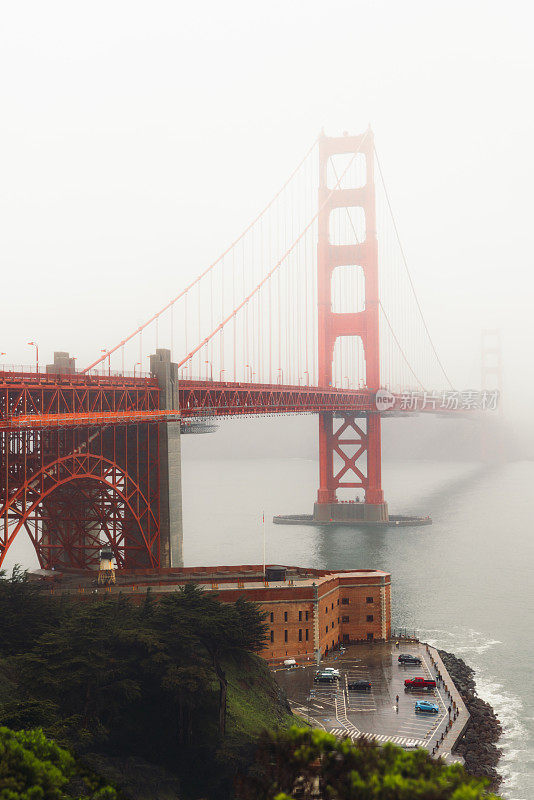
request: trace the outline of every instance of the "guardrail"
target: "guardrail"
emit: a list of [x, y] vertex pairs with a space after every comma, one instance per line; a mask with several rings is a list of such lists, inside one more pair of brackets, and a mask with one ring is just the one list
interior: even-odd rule
[[8, 417], [0, 421], [0, 430], [20, 430], [40, 428], [44, 427], [51, 428], [96, 426], [114, 424], [133, 424], [141, 422], [180, 421], [180, 412], [176, 410], [142, 410], [144, 411], [110, 412], [95, 412], [68, 414], [30, 414]]

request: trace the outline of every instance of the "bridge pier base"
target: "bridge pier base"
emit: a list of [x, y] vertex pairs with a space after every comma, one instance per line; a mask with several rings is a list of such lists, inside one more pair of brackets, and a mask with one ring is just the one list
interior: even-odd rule
[[348, 523], [353, 522], [357, 524], [389, 524], [389, 519], [388, 506], [386, 502], [375, 504], [350, 501], [352, 502], [319, 503], [315, 502], [313, 517], [314, 521], [324, 523], [339, 522]]

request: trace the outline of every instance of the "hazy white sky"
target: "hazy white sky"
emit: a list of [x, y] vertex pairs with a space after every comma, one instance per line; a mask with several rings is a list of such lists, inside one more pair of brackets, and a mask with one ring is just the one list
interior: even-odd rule
[[55, 349], [69, 349], [83, 366], [158, 308], [198, 272], [235, 236], [282, 182], [323, 126], [329, 134], [359, 131], [372, 124], [414, 279], [436, 343], [459, 386], [476, 382], [480, 329], [500, 326], [505, 344], [508, 406], [517, 409], [530, 405], [524, 382], [533, 389], [531, 358], [533, 340], [533, 227], [534, 141], [532, 11], [529, 2], [342, 1], [318, 2], [136, 2], [131, 0], [19, 2], [0, 2], [0, 262], [3, 298], [0, 346], [8, 362], [30, 362], [33, 356], [26, 342], [37, 337], [44, 363]]

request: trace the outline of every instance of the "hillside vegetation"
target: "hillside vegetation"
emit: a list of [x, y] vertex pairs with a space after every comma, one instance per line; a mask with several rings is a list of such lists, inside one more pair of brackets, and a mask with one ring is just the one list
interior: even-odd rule
[[10, 580], [0, 579], [1, 659], [0, 724], [16, 729], [42, 727], [46, 733], [97, 768], [120, 764], [120, 759], [135, 757], [137, 768], [141, 763], [155, 764], [178, 777], [182, 794], [196, 796], [206, 792], [228, 794], [236, 773], [251, 757], [252, 743], [263, 728], [288, 728], [295, 720], [264, 662], [255, 654], [262, 646], [266, 628], [259, 607], [242, 600], [227, 605], [192, 585], [156, 601], [148, 594], [140, 605], [120, 597], [82, 601], [43, 594], [17, 570]]

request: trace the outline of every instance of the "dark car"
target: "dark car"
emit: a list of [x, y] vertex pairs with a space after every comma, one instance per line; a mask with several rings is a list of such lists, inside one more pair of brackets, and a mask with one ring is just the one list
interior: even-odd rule
[[357, 680], [348, 683], [348, 690], [371, 690], [371, 683], [367, 681], [363, 680]]
[[333, 684], [336, 679], [335, 676], [330, 673], [317, 673], [314, 677], [314, 682], [321, 683]]
[[419, 665], [423, 663], [420, 657], [409, 654], [400, 654], [398, 657], [398, 662], [402, 663], [415, 664]]

